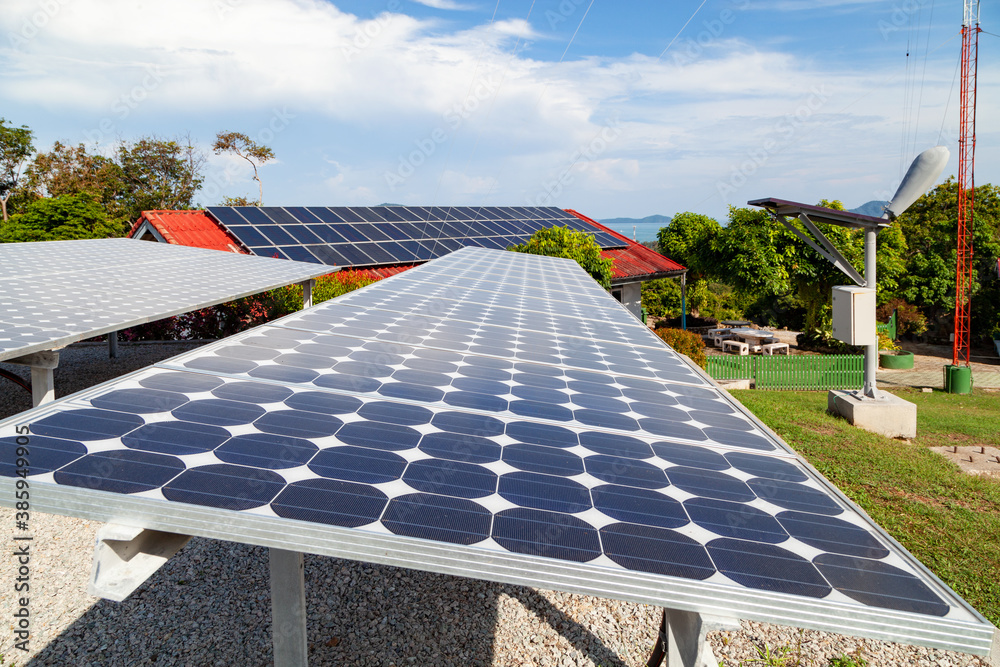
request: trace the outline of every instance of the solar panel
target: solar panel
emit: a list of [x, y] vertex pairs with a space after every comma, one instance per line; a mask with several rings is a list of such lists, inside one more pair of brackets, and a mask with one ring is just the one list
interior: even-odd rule
[[[981, 653], [988, 651], [994, 629], [734, 400], [662, 343], [571, 261], [466, 247], [390, 279], [0, 423], [0, 504], [13, 502], [15, 424], [30, 424], [32, 500], [37, 510], [135, 522], [143, 527], [698, 611]], [[573, 327], [575, 308], [589, 313], [586, 326]]]
[[328, 268], [247, 255], [126, 239], [86, 240], [0, 244], [0, 281], [4, 287], [0, 296], [0, 360], [60, 347], [90, 337], [228, 301], [289, 284], [301, 282], [329, 272]]
[[[305, 261], [316, 261], [320, 253], [289, 249], [316, 244], [316, 236], [333, 251], [318, 261], [337, 265], [360, 267], [390, 264], [409, 264], [439, 257], [465, 246], [501, 249], [524, 242], [538, 229], [559, 225], [592, 234], [601, 248], [625, 248], [626, 243], [563, 210], [553, 207], [426, 207], [381, 206], [377, 207], [208, 207], [207, 212], [243, 244], [257, 255], [298, 257]], [[397, 241], [424, 241], [425, 250], [420, 253], [409, 247], [402, 251]], [[349, 248], [363, 244], [357, 253]]]

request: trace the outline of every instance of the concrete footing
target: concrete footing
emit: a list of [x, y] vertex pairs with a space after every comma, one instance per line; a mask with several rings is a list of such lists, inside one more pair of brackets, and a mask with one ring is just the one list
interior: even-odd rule
[[889, 437], [910, 439], [916, 437], [917, 411], [915, 404], [883, 391], [879, 392], [880, 398], [876, 400], [857, 396], [854, 392], [833, 390], [828, 393], [828, 411], [843, 416], [848, 422], [860, 428]]
[[753, 379], [737, 379], [735, 380], [716, 380], [716, 383], [722, 388], [728, 390], [732, 389], [741, 390], [748, 390], [753, 388]]

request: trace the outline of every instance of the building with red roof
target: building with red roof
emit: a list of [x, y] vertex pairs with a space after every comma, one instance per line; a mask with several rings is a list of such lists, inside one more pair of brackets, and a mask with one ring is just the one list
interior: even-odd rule
[[[685, 276], [687, 269], [679, 264], [572, 209], [565, 209], [568, 213], [621, 241], [620, 247], [602, 249], [602, 256], [614, 260], [611, 293], [636, 316], [641, 317], [641, 286], [644, 281], [668, 277]], [[129, 233], [130, 238], [249, 254], [251, 250], [231, 234], [214, 218], [202, 210], [167, 211], [162, 209], [143, 212]], [[417, 265], [397, 263], [362, 267], [355, 269], [377, 279], [385, 278]], [[340, 266], [341, 269], [354, 269], [350, 266]]]
[[245, 254], [250, 254], [244, 248], [202, 210], [152, 210], [143, 212], [132, 228], [128, 236], [132, 238], [186, 246], [205, 248]]

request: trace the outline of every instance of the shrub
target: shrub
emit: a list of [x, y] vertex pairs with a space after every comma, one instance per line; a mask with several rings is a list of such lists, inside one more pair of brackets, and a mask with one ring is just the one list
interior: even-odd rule
[[[119, 336], [125, 341], [156, 340], [190, 340], [223, 338], [303, 309], [302, 291], [300, 285], [289, 285], [260, 294], [249, 296], [238, 300], [133, 327], [122, 331]], [[313, 304], [339, 296], [378, 281], [365, 272], [350, 270], [322, 276], [316, 280], [313, 290]]]
[[899, 348], [888, 335], [880, 331], [878, 334], [878, 350], [893, 351], [900, 349]]
[[[342, 295], [378, 281], [365, 271], [351, 270], [345, 270], [317, 278], [312, 293], [314, 305]], [[271, 292], [274, 303], [267, 319], [274, 319], [302, 309], [302, 289], [297, 285], [290, 285]]]
[[655, 330], [656, 335], [677, 352], [685, 355], [701, 367], [705, 368], [707, 363], [704, 342], [700, 336], [691, 332], [680, 329], [666, 328], [660, 328]]
[[927, 320], [917, 307], [899, 298], [894, 298], [877, 308], [877, 319], [881, 322], [888, 322], [894, 310], [897, 314], [897, 336], [906, 334], [918, 336], [927, 331]]

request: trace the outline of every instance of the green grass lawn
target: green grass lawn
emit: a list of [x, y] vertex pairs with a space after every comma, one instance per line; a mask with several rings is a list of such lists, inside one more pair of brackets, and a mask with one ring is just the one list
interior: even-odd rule
[[731, 393], [840, 489], [932, 571], [995, 625], [1000, 625], [1000, 480], [969, 475], [928, 447], [947, 445], [1000, 445], [1000, 394], [977, 391], [968, 396], [903, 390], [891, 392], [918, 405], [918, 436], [912, 443], [890, 439], [855, 428], [842, 419], [826, 414], [827, 392], [762, 391], [745, 390]]

